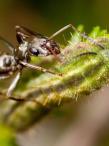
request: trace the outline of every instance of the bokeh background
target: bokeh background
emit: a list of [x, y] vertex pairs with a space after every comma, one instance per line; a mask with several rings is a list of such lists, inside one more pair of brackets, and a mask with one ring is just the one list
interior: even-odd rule
[[67, 24], [72, 23], [76, 26], [82, 23], [85, 27], [85, 29], [88, 33], [92, 28], [93, 27], [98, 25], [102, 28], [107, 28], [108, 30], [109, 18], [109, 1], [107, 0], [51, 0], [30, 0], [1, 0], [0, 3], [0, 34], [3, 35], [13, 41], [15, 41], [15, 33], [14, 26], [17, 24], [26, 26], [32, 29], [40, 32], [48, 36], [60, 28], [66, 25]]
[[[18, 143], [22, 146], [74, 146], [99, 146], [97, 145], [105, 146], [109, 145], [109, 103], [109, 97], [108, 99], [109, 92], [107, 87], [102, 90], [102, 94], [97, 92], [95, 95], [89, 97], [87, 101], [82, 101], [78, 107], [77, 103], [72, 103], [64, 106], [54, 111], [49, 115], [42, 121], [28, 130], [24, 133], [18, 135]], [[15, 32], [14, 25], [22, 25], [46, 35], [49, 36], [60, 28], [70, 23], [74, 24], [76, 26], [83, 24], [86, 32], [90, 32], [94, 26], [99, 26], [108, 30], [109, 31], [109, 0], [0, 0], [0, 34], [6, 38], [10, 41], [16, 46], [17, 44], [15, 36]], [[80, 122], [82, 120], [78, 120], [77, 115], [81, 115], [81, 110], [85, 105], [85, 111], [90, 111], [86, 113], [83, 110], [82, 114], [85, 120], [89, 122], [90, 127], [86, 126], [85, 128], [85, 123], [82, 119], [83, 128]], [[65, 39], [63, 35], [59, 35], [57, 39], [60, 43], [65, 44]], [[70, 35], [71, 30], [68, 30], [66, 36], [66, 42]], [[93, 115], [92, 118], [88, 118], [91, 120], [86, 120], [89, 114]], [[93, 126], [91, 128], [91, 121]], [[78, 121], [76, 125], [76, 120]], [[96, 130], [91, 130], [93, 128]], [[98, 129], [96, 128], [98, 125]]]

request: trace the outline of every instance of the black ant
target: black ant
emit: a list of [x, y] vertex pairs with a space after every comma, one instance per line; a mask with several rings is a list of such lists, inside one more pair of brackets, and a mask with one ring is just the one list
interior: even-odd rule
[[[11, 55], [1, 55], [0, 58], [0, 79], [4, 79], [10, 77], [13, 73], [17, 72], [17, 74], [15, 78], [11, 84], [7, 92], [7, 99], [19, 100], [23, 100], [25, 99], [21, 99], [13, 97], [12, 98], [12, 93], [16, 86], [20, 78], [22, 71], [24, 67], [33, 68], [31, 69], [38, 70], [43, 72], [47, 72], [53, 74], [59, 75], [61, 74], [57, 74], [47, 69], [43, 68], [39, 66], [33, 65], [29, 63], [32, 55], [37, 56], [44, 56], [53, 55], [59, 60], [58, 56], [56, 55], [60, 54], [60, 49], [59, 45], [52, 39], [62, 32], [71, 27], [74, 31], [78, 32], [83, 38], [85, 38], [91, 42], [91, 43], [96, 45], [103, 49], [105, 48], [100, 44], [96, 42], [91, 38], [86, 35], [87, 34], [82, 33], [75, 28], [72, 24], [70, 24], [62, 28], [51, 36], [50, 37], [46, 37], [36, 32], [34, 32], [25, 27], [21, 26], [17, 26], [15, 27], [16, 31], [16, 37], [19, 44], [18, 48], [15, 48], [11, 43], [4, 39], [5, 38], [0, 37], [0, 40], [10, 49], [11, 53]], [[85, 52], [87, 53], [83, 53], [83, 55], [92, 54], [96, 55], [95, 54], [97, 53], [91, 52]], [[81, 53], [80, 56], [82, 55]]]

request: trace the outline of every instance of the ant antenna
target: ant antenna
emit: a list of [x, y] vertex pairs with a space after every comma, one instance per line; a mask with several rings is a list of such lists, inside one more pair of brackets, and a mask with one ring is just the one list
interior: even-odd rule
[[103, 46], [99, 43], [97, 42], [92, 38], [86, 35], [88, 34], [84, 33], [81, 33], [77, 28], [76, 30], [76, 26], [75, 28], [72, 24], [68, 24], [70, 25], [67, 25], [59, 30], [49, 37], [49, 39], [51, 39], [55, 37], [69, 28], [71, 28], [81, 36], [86, 39], [93, 44], [100, 47], [100, 48], [105, 49], [104, 46]]
[[0, 37], [0, 41], [2, 41], [5, 46], [6, 44], [6, 47], [8, 47], [10, 51], [11, 51], [14, 56], [15, 52], [15, 48], [11, 43], [1, 36]]

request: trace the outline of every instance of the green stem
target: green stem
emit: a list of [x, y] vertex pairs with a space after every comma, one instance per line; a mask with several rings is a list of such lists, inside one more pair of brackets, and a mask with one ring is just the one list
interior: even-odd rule
[[[92, 45], [86, 42], [80, 42], [75, 45], [75, 47], [71, 45], [65, 48], [65, 50], [63, 53], [65, 57], [65, 62], [62, 66], [62, 64], [58, 64], [54, 66], [54, 69], [58, 72], [63, 74], [63, 76], [61, 77], [54, 76], [47, 73], [41, 75], [37, 78], [31, 79], [26, 86], [25, 92], [18, 90], [15, 95], [20, 95], [21, 98], [24, 98], [28, 100], [28, 101], [16, 103], [15, 101], [12, 105], [9, 101], [7, 103], [3, 103], [4, 107], [8, 107], [8, 113], [7, 111], [2, 114], [1, 119], [4, 119], [5, 122], [12, 127], [17, 130], [24, 130], [31, 126], [34, 123], [39, 120], [46, 115], [54, 108], [58, 106], [61, 106], [63, 103], [75, 100], [78, 100], [78, 98], [85, 96], [89, 94], [103, 86], [104, 84], [108, 83], [109, 77], [109, 41], [108, 37], [105, 39], [101, 37], [101, 38], [95, 40], [102, 44], [105, 48], [104, 50], [97, 46]], [[82, 53], [86, 52], [96, 52], [97, 54], [98, 55], [89, 54], [83, 56], [77, 57], [73, 57], [75, 56]]]

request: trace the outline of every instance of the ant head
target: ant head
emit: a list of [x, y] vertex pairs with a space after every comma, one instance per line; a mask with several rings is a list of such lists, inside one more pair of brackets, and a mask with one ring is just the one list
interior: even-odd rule
[[55, 41], [47, 39], [48, 38], [43, 38], [37, 39], [39, 38], [34, 38], [33, 40], [29, 45], [29, 50], [32, 55], [39, 56], [43, 56], [54, 55], [55, 56], [60, 53], [60, 49], [59, 46]]
[[43, 56], [54, 55], [57, 60], [60, 61], [60, 60], [57, 56], [57, 54], [61, 53], [60, 52], [60, 48], [58, 44], [54, 41], [53, 40], [43, 36], [43, 35], [40, 34], [36, 32], [34, 32], [30, 30], [29, 29], [22, 26], [16, 26], [16, 34], [17, 40], [20, 45], [25, 44], [26, 41], [28, 43], [27, 48], [31, 56], [32, 55], [39, 56]]

